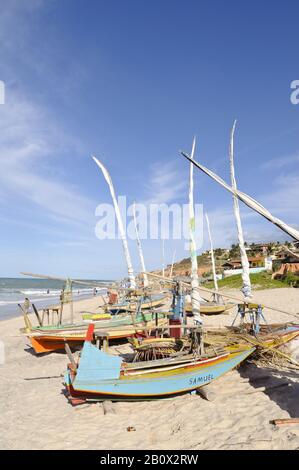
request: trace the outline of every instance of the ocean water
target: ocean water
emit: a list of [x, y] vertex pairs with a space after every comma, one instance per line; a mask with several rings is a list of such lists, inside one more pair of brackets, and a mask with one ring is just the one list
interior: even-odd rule
[[[65, 283], [62, 281], [58, 281], [42, 279], [18, 278], [0, 278], [0, 320], [8, 317], [20, 315], [21, 311], [17, 303], [23, 303], [25, 298], [29, 298], [31, 302], [35, 303], [38, 309], [58, 303], [61, 291]], [[73, 283], [73, 299], [77, 300], [94, 296], [93, 295], [93, 287], [91, 284], [91, 287], [80, 284]], [[92, 280], [93, 284], [95, 282], [99, 285], [105, 285], [112, 281], [98, 280]], [[98, 294], [107, 292], [104, 287], [101, 291], [98, 287], [97, 290]]]

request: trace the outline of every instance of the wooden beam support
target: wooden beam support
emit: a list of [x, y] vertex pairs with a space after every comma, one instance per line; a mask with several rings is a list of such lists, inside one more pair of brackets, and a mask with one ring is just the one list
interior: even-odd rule
[[78, 370], [77, 369], [77, 365], [71, 351], [70, 347], [69, 347], [68, 343], [65, 343], [65, 350], [70, 361], [73, 367], [74, 371]]
[[38, 322], [40, 326], [43, 326], [42, 321], [39, 315], [38, 311], [33, 303], [31, 303], [33, 310], [37, 318]]

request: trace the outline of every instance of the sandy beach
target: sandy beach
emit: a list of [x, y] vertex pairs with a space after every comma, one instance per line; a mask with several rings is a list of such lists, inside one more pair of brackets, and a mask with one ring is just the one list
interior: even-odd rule
[[[245, 364], [214, 382], [211, 386], [216, 395], [215, 400], [210, 402], [195, 394], [151, 402], [113, 403], [112, 412], [104, 414], [102, 404], [96, 403], [72, 407], [63, 394], [63, 374], [68, 361], [65, 353], [53, 353], [38, 357], [33, 354], [26, 337], [19, 334], [19, 328], [23, 326], [22, 316], [0, 322], [0, 340], [5, 344], [5, 362], [0, 367], [0, 449], [192, 449], [299, 449], [299, 425], [277, 427], [269, 423], [272, 419], [299, 417], [299, 404], [298, 399], [299, 383], [297, 371], [281, 371], [258, 368], [252, 364]], [[286, 288], [255, 292], [254, 296], [258, 300], [294, 313], [298, 312], [299, 289]], [[83, 312], [96, 310], [100, 303], [100, 297], [75, 302], [75, 312], [78, 320]], [[235, 313], [234, 308], [230, 314], [216, 317], [205, 317], [206, 325], [218, 326], [231, 323]], [[293, 317], [264, 310], [269, 322], [297, 321]], [[240, 297], [240, 292], [230, 292]], [[133, 431], [126, 431], [131, 426]]]

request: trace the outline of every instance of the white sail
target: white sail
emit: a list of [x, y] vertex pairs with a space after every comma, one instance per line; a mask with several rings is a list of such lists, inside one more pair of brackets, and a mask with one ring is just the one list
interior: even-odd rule
[[[189, 213], [190, 235], [190, 246], [191, 268], [191, 297], [192, 311], [196, 322], [203, 323], [200, 314], [200, 303], [203, 299], [201, 298], [198, 290], [199, 286], [198, 269], [197, 257], [195, 237], [195, 224], [194, 201], [194, 196], [193, 169], [193, 165], [194, 164], [190, 163], [189, 184]], [[195, 150], [196, 141], [195, 136], [192, 144], [191, 159], [193, 159]]]
[[142, 272], [143, 274], [143, 284], [145, 288], [149, 286], [148, 278], [146, 272], [145, 264], [142, 247], [138, 229], [136, 217], [136, 205], [134, 201], [133, 208], [133, 214], [135, 230], [136, 235], [136, 239], [138, 247], [139, 254]]
[[214, 283], [215, 290], [218, 291], [218, 285], [216, 271], [215, 261], [213, 245], [210, 228], [209, 218], [207, 213], [205, 213], [206, 220], [207, 224], [207, 228], [210, 242], [211, 258], [212, 264], [212, 268]]
[[234, 164], [234, 136], [236, 125], [236, 120], [233, 125], [231, 133], [229, 154], [230, 164], [231, 184], [234, 191], [233, 197], [234, 211], [237, 226], [238, 240], [240, 252], [242, 268], [242, 276], [243, 284], [242, 291], [246, 302], [250, 301], [252, 297], [250, 275], [249, 267], [249, 263], [245, 247], [243, 232], [240, 215], [239, 203], [238, 199], [236, 195], [237, 186], [235, 177]]
[[92, 156], [92, 157], [95, 162], [100, 168], [109, 187], [114, 206], [116, 216], [118, 223], [119, 231], [123, 246], [126, 261], [127, 265], [128, 275], [130, 284], [130, 288], [135, 289], [136, 287], [136, 283], [132, 265], [131, 258], [129, 251], [127, 240], [123, 223], [119, 207], [116, 198], [114, 187], [110, 175], [105, 167], [96, 157]]
[[174, 259], [175, 261], [176, 250], [174, 250], [173, 254], [171, 267], [170, 271], [169, 278], [172, 278], [173, 273]]
[[277, 226], [283, 231], [292, 237], [299, 242], [299, 231], [290, 226], [278, 218], [274, 216], [263, 206], [257, 201], [243, 192], [237, 189], [235, 190], [220, 177], [216, 174], [204, 166], [191, 158], [187, 153], [181, 152], [182, 155], [188, 160], [193, 163], [196, 167], [209, 176], [231, 193], [236, 195], [239, 199], [249, 207]]

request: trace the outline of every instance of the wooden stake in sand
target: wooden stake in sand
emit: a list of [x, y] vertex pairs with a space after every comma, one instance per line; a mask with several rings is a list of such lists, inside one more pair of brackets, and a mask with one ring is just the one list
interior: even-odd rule
[[113, 405], [112, 401], [111, 401], [106, 400], [102, 402], [102, 407], [104, 415], [109, 414], [115, 414], [115, 407]]
[[199, 388], [198, 388], [196, 392], [208, 401], [214, 401], [216, 398], [216, 393], [211, 390], [208, 385], [206, 385]]
[[278, 426], [283, 425], [290, 425], [299, 424], [299, 418], [288, 418], [284, 419], [277, 419], [270, 421], [270, 424], [273, 424]]

